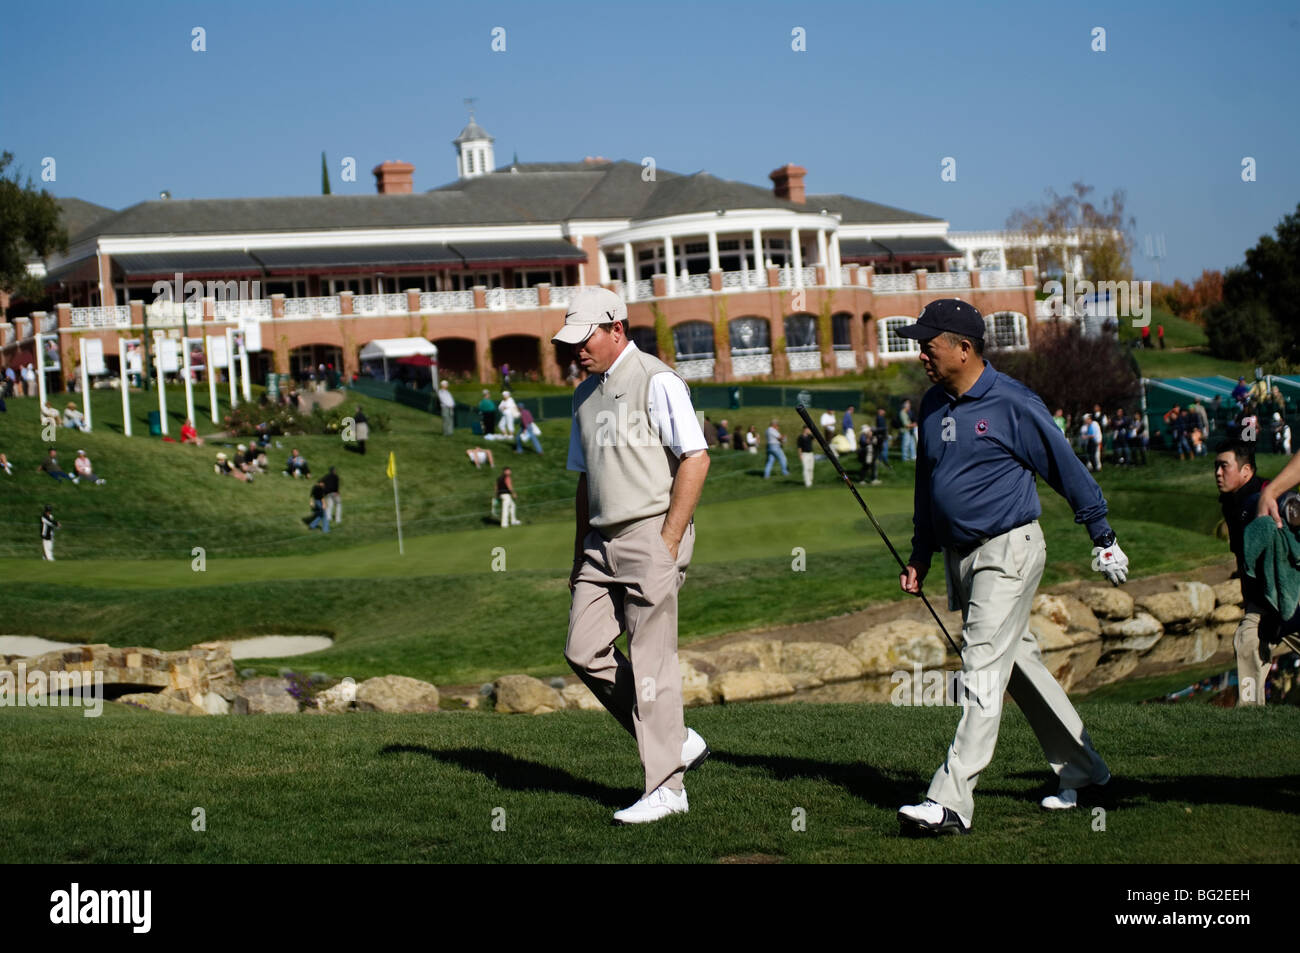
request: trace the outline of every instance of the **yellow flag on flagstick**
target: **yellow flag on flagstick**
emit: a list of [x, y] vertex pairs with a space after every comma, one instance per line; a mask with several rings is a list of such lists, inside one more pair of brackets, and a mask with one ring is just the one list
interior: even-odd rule
[[386, 474], [389, 479], [394, 479], [396, 474], [395, 453], [390, 451], [387, 467]]

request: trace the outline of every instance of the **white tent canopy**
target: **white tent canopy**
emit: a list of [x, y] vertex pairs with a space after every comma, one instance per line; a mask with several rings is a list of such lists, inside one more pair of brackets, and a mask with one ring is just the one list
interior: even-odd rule
[[359, 354], [361, 362], [381, 361], [383, 365], [384, 379], [389, 380], [389, 361], [417, 355], [427, 356], [434, 361], [433, 376], [433, 385], [437, 387], [437, 374], [436, 363], [438, 348], [425, 338], [407, 338], [376, 340], [369, 342]]
[[438, 351], [436, 345], [423, 338], [406, 338], [379, 340], [372, 341], [364, 347], [360, 353], [360, 360], [391, 360], [416, 355], [425, 355], [436, 359]]

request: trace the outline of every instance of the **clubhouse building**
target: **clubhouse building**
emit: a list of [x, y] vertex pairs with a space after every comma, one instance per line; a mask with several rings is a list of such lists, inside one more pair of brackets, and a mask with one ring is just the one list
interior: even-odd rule
[[[991, 348], [1029, 348], [1038, 322], [1033, 267], [1007, 269], [1001, 232], [950, 233], [947, 221], [855, 197], [805, 192], [806, 169], [788, 163], [770, 173], [771, 188], [717, 178], [703, 171], [685, 176], [641, 162], [588, 158], [577, 162], [495, 164], [492, 138], [472, 119], [455, 140], [457, 179], [430, 191], [415, 192], [413, 164], [393, 160], [375, 167], [376, 194], [200, 200], [159, 199], [115, 211], [75, 199], [60, 200], [70, 241], [68, 252], [31, 265], [56, 303], [52, 313], [37, 312], [0, 324], [0, 365], [32, 362], [36, 335], [55, 336], [65, 383], [76, 364], [80, 338], [101, 338], [109, 373], [117, 371], [118, 337], [221, 337], [231, 328], [262, 344], [250, 357], [253, 381], [270, 371], [299, 375], [323, 362], [350, 374], [360, 368], [360, 353], [370, 341], [417, 337], [433, 342], [442, 375], [490, 383], [503, 363], [516, 375], [561, 382], [571, 356], [549, 341], [564, 321], [565, 306], [579, 286], [600, 284], [626, 299], [633, 339], [693, 380], [722, 381], [833, 376], [916, 356], [916, 344], [895, 334], [936, 297], [961, 297], [987, 315]], [[158, 282], [187, 303], [160, 306]]]

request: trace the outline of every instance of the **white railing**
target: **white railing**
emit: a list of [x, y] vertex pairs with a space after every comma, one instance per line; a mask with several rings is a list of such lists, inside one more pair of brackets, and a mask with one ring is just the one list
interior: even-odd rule
[[677, 290], [678, 294], [696, 294], [711, 291], [711, 283], [710, 276], [706, 274], [704, 275], [690, 275], [685, 280], [679, 279], [677, 286]]
[[805, 286], [817, 286], [817, 266], [806, 266], [802, 268], [802, 281]]
[[912, 291], [917, 291], [917, 283], [915, 274], [906, 273], [904, 274], [886, 274], [873, 276], [872, 283], [872, 291], [879, 293], [892, 293]]
[[654, 297], [654, 286], [653, 279], [646, 279], [642, 280], [638, 280], [635, 284], [637, 300], [646, 300]]
[[130, 307], [125, 304], [111, 307], [98, 307], [76, 308], [71, 309], [71, 328], [122, 328], [130, 326]]
[[[359, 294], [353, 296], [353, 313], [361, 315], [374, 315], [387, 313], [384, 298], [387, 296], [372, 294]], [[405, 311], [404, 303], [401, 310]]]
[[785, 288], [793, 287], [793, 271], [788, 267], [781, 267], [778, 272], [778, 287]]
[[474, 311], [474, 291], [425, 291], [420, 294], [420, 311]]
[[992, 270], [980, 272], [980, 282], [982, 288], [1014, 288], [1025, 287], [1023, 270], [998, 271]]
[[856, 369], [856, 360], [855, 355], [852, 350], [835, 350], [835, 357], [836, 368], [842, 370], [849, 370], [851, 371]]
[[567, 307], [580, 288], [576, 286], [557, 286], [550, 289], [550, 302], [551, 306], [563, 306]]
[[926, 283], [928, 290], [962, 289], [971, 287], [971, 280], [969, 272], [958, 271], [956, 272], [938, 272], [927, 275]]
[[46, 334], [57, 331], [58, 325], [58, 318], [57, 314], [47, 314], [42, 317], [40, 324], [39, 333]]
[[489, 307], [495, 309], [518, 308], [535, 308], [539, 306], [539, 296], [536, 288], [512, 289], [493, 288], [487, 292], [487, 303]]
[[722, 276], [722, 285], [724, 289], [733, 288], [742, 289], [767, 287], [766, 272], [762, 271], [739, 271], [735, 272], [724, 272]]
[[[744, 376], [768, 374], [772, 374], [772, 357], [768, 349], [732, 349], [732, 362], [733, 376]], [[766, 353], [750, 353], [755, 351], [762, 351]]]
[[819, 349], [815, 348], [809, 350], [787, 351], [790, 372], [817, 371], [821, 370], [821, 358]]
[[[214, 302], [214, 317], [218, 319], [228, 319], [242, 317], [270, 318], [272, 314], [272, 302], [268, 299], [252, 299], [250, 300], [218, 300]], [[201, 302], [185, 302], [185, 317], [190, 320], [201, 320]]]
[[851, 273], [849, 267], [842, 265], [840, 269], [840, 281], [841, 285], [849, 285], [851, 282]]
[[339, 298], [335, 296], [322, 297], [285, 298], [285, 316], [339, 315], [341, 311]]
[[382, 296], [382, 305], [385, 312], [391, 314], [403, 314], [408, 312], [408, 297], [406, 293], [387, 293]]
[[715, 360], [712, 356], [708, 358], [696, 358], [685, 360], [678, 359], [675, 363], [676, 372], [684, 379], [691, 380], [712, 379], [714, 375]]

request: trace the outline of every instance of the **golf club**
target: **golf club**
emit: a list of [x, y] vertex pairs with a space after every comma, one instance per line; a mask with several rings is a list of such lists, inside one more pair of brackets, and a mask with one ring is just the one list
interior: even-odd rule
[[[795, 407], [805, 424], [810, 430], [836, 469], [838, 473], [862, 508], [902, 570], [906, 573], [906, 564], [892, 544], [867, 504], [857, 490], [852, 480], [847, 474], [840, 463], [836, 454], [828, 444], [819, 429], [814, 425], [803, 403], [796, 403]], [[955, 653], [960, 656], [960, 650], [922, 590], [918, 595], [929, 611]]]

